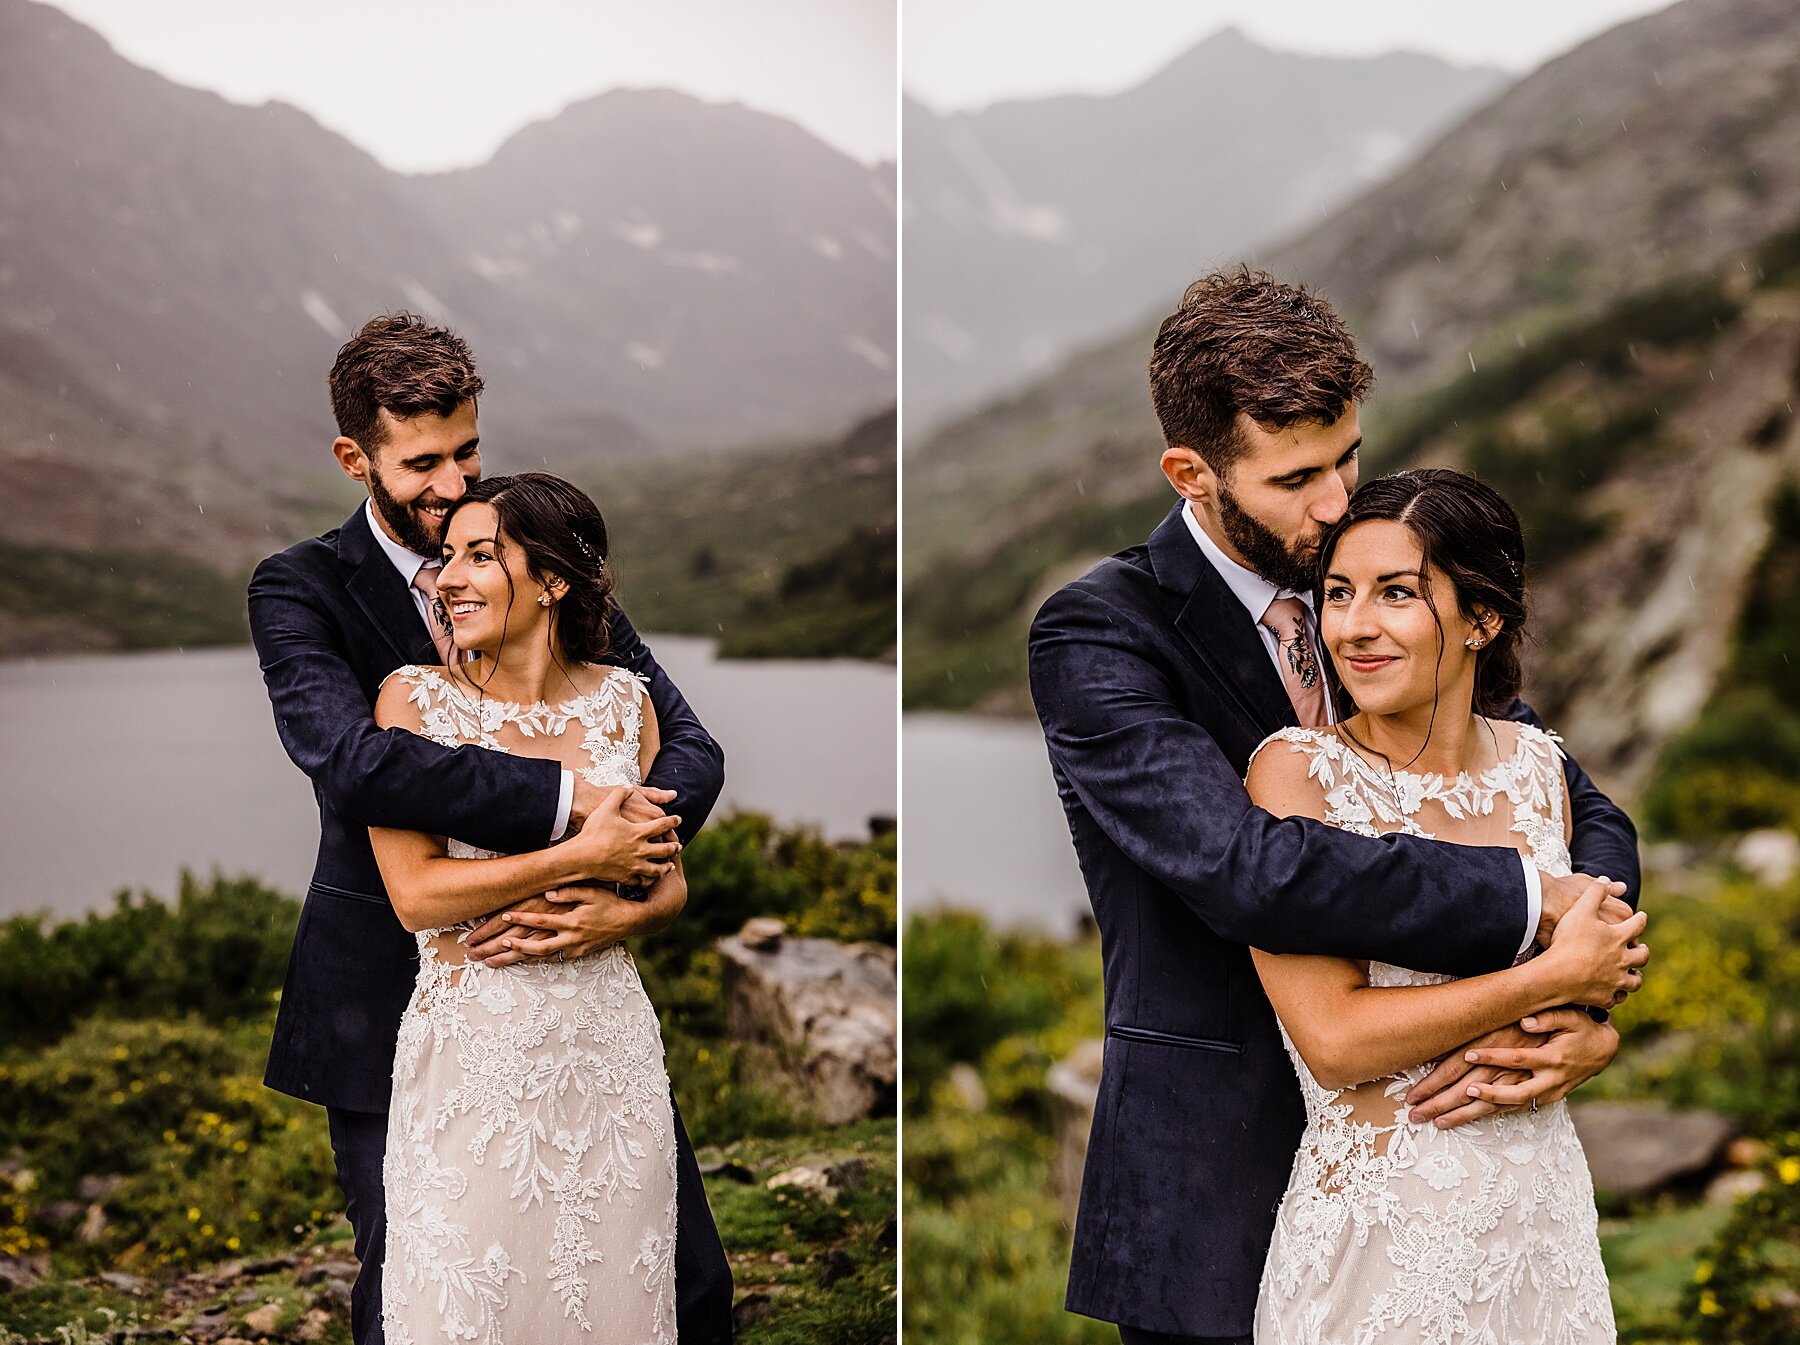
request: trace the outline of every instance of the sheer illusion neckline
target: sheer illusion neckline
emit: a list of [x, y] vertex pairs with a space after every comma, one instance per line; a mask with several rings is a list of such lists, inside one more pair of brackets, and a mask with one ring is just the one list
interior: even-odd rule
[[457, 680], [434, 668], [414, 667], [410, 669], [422, 677], [436, 682], [440, 688], [455, 695], [468, 706], [479, 709], [486, 716], [501, 714], [508, 720], [541, 715], [547, 713], [567, 718], [579, 718], [582, 710], [594, 702], [611, 696], [628, 683], [638, 680], [630, 670], [616, 665], [606, 665], [606, 671], [595, 688], [555, 702], [545, 699], [527, 702], [501, 699]]
[[[1422, 772], [1380, 765], [1363, 755], [1363, 750], [1343, 735], [1340, 725], [1314, 730], [1321, 740], [1335, 744], [1341, 758], [1377, 780], [1403, 782], [1420, 787], [1429, 795], [1434, 787], [1456, 789], [1477, 788], [1504, 793], [1508, 780], [1532, 754], [1532, 745], [1520, 726], [1514, 724], [1514, 745], [1510, 752], [1502, 752], [1493, 764], [1475, 773], [1464, 768], [1453, 775], [1443, 772]], [[1493, 734], [1497, 750], [1499, 737], [1495, 722], [1482, 717], [1482, 722]]]

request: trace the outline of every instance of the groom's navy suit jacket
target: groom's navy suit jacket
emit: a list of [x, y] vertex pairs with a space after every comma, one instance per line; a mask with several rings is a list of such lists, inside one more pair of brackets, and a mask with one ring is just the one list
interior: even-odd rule
[[[1241, 782], [1253, 750], [1270, 732], [1297, 721], [1254, 622], [1198, 548], [1176, 506], [1146, 544], [1118, 554], [1050, 597], [1036, 617], [1030, 635], [1031, 687], [1102, 942], [1108, 1038], [1075, 1229], [1067, 1307], [1087, 1315], [1172, 1335], [1237, 1336], [1250, 1333], [1261, 1270], [1305, 1120], [1301, 1095], [1247, 949], [1336, 955], [1464, 976], [1508, 967], [1526, 930], [1527, 902], [1519, 854], [1394, 836], [1371, 841], [1304, 819], [1278, 819], [1251, 805]], [[1628, 819], [1570, 762], [1575, 868], [1637, 884], [1636, 835]]]
[[[373, 537], [365, 512], [360, 508], [340, 528], [271, 556], [258, 565], [249, 589], [250, 624], [281, 740], [289, 755], [312, 780], [320, 814], [321, 839], [284, 986], [265, 1077], [267, 1086], [316, 1103], [358, 1112], [386, 1112], [399, 1022], [417, 976], [417, 939], [403, 928], [388, 902], [368, 837], [370, 824], [447, 835], [490, 850], [513, 854], [544, 848], [556, 817], [561, 767], [553, 761], [496, 753], [476, 745], [445, 749], [405, 730], [377, 728], [370, 711], [382, 679], [404, 663], [435, 665], [439, 660], [406, 584]], [[621, 613], [612, 620], [612, 661], [647, 677], [662, 740], [649, 782], [677, 791], [684, 841], [701, 827], [723, 786], [723, 754]]]

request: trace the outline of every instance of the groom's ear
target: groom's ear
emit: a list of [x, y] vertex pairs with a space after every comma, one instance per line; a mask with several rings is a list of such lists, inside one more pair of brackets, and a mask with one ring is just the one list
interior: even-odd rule
[[1199, 504], [1208, 504], [1217, 498], [1217, 478], [1211, 467], [1196, 450], [1183, 446], [1171, 445], [1165, 449], [1161, 459], [1161, 468], [1172, 486], [1183, 498]]
[[370, 466], [368, 457], [357, 441], [340, 435], [332, 444], [332, 451], [345, 474], [360, 483], [366, 484]]

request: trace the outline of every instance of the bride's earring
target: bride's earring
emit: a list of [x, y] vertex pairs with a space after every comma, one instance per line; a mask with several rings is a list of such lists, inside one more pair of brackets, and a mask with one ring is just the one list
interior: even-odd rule
[[1486, 642], [1485, 638], [1472, 637], [1465, 640], [1465, 646], [1471, 650], [1478, 651], [1484, 646]]
[[548, 593], [541, 593], [537, 599], [539, 606], [548, 607], [551, 605], [552, 599]]

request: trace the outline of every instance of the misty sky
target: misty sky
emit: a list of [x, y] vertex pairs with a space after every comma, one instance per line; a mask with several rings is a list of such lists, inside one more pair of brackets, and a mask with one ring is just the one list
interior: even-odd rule
[[585, 97], [616, 87], [673, 87], [714, 101], [736, 101], [798, 121], [826, 141], [867, 162], [895, 156], [896, 137], [895, 0], [512, 0], [504, 6], [483, 0], [53, 0], [57, 7], [103, 34], [124, 57], [175, 80], [251, 104], [276, 98], [296, 105], [396, 169], [421, 172], [482, 162], [514, 131]]
[[1439, 0], [1387, 0], [1357, 4], [1328, 0], [1038, 0], [1024, 7], [1016, 0], [903, 0], [903, 84], [908, 91], [942, 111], [981, 106], [1002, 99], [1070, 92], [1113, 93], [1137, 83], [1212, 32], [1233, 24], [1269, 47], [1308, 53], [1368, 55], [1396, 49], [1423, 51], [1465, 64], [1495, 64], [1519, 75], [1621, 21], [1664, 8], [1669, 0], [1509, 0], [1460, 5]]

